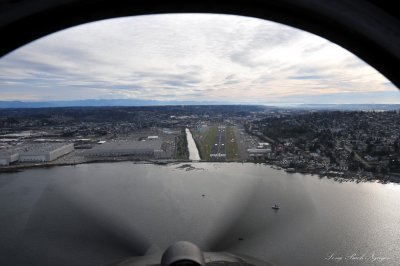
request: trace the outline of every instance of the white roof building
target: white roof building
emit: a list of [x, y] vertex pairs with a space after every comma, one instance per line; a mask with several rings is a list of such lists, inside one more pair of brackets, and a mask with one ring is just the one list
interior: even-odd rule
[[85, 152], [85, 156], [90, 157], [107, 157], [130, 156], [152, 158], [167, 158], [166, 152], [162, 148], [162, 141], [158, 140], [153, 140], [151, 141], [121, 141], [107, 142], [101, 145], [96, 146], [93, 148]]
[[19, 157], [19, 153], [15, 151], [9, 150], [0, 150], [0, 166], [5, 166], [9, 165], [9, 164], [17, 161]]
[[45, 162], [52, 161], [64, 155], [69, 153], [74, 150], [74, 146], [72, 143], [70, 144], [63, 143], [51, 144], [50, 145], [46, 143], [47, 144], [38, 144], [29, 146], [25, 148], [25, 151], [21, 152], [19, 157], [19, 161], [24, 162]]

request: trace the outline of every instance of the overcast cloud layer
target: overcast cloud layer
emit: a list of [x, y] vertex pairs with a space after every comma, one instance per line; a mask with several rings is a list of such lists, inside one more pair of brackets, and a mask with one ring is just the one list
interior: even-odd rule
[[221, 101], [240, 103], [400, 103], [400, 92], [378, 72], [350, 53], [340, 47], [312, 34], [279, 24], [257, 19], [237, 16], [196, 14], [174, 14], [130, 17], [96, 22], [68, 29], [43, 38], [25, 46], [0, 59], [0, 100], [16, 100], [35, 101], [89, 99], [116, 99], [129, 98], [167, 101], [176, 100]]

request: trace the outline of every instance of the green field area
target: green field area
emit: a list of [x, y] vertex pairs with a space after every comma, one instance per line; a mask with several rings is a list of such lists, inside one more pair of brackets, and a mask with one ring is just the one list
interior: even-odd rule
[[200, 133], [196, 132], [196, 138], [195, 138], [198, 148], [200, 156], [202, 160], [209, 160], [212, 147], [212, 146], [215, 141], [217, 134], [217, 127], [215, 126], [210, 126], [204, 132], [200, 132]]
[[186, 135], [184, 134], [181, 135], [176, 137], [176, 153], [175, 155], [176, 159], [188, 159], [189, 157], [189, 151], [188, 151]]
[[238, 148], [237, 141], [234, 130], [234, 126], [230, 126], [226, 127], [226, 146], [227, 160], [237, 160], [238, 158]]

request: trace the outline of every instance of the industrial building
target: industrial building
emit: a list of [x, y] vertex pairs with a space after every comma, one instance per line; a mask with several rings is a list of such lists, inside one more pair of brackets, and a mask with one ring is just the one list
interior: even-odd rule
[[0, 150], [0, 166], [6, 166], [14, 162], [18, 161], [19, 156], [18, 152], [6, 150]]
[[266, 142], [259, 142], [258, 145], [258, 147], [256, 148], [261, 149], [271, 149], [271, 147], [270, 143]]
[[75, 149], [73, 144], [58, 143], [60, 144], [41, 144], [33, 145], [26, 147], [24, 151], [20, 153], [19, 158], [19, 162], [45, 162], [52, 161], [64, 155], [69, 153]]
[[271, 152], [271, 147], [270, 143], [266, 142], [259, 142], [257, 148], [253, 148], [247, 149], [247, 151], [249, 154], [249, 156], [255, 160], [263, 160], [268, 158]]
[[157, 159], [168, 158], [167, 154], [162, 148], [163, 141], [157, 140], [153, 140], [151, 141], [121, 141], [107, 142], [103, 144], [97, 146], [85, 152], [85, 157], [108, 157], [131, 156], [141, 158], [152, 158]]
[[250, 154], [267, 154], [271, 152], [271, 149], [260, 149], [256, 148], [258, 149], [247, 149], [247, 152]]

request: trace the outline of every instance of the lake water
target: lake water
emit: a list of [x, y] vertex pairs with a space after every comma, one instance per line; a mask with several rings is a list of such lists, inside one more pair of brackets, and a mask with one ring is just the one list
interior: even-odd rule
[[[400, 186], [393, 184], [361, 183], [341, 183], [308, 175], [291, 174], [258, 164], [224, 163], [192, 163], [192, 168], [179, 168], [182, 164], [168, 165], [134, 164], [130, 162], [93, 164], [27, 170], [23, 172], [0, 175], [0, 265], [102, 265], [120, 258], [144, 254], [147, 249], [164, 249], [173, 242], [180, 240], [192, 241], [205, 250], [222, 250], [249, 255], [283, 266], [296, 265], [400, 265]], [[279, 211], [272, 210], [271, 206], [276, 203], [282, 207]]]
[[200, 156], [196, 145], [192, 135], [189, 129], [187, 127], [185, 130], [187, 139], [189, 154], [189, 159], [194, 161], [198, 161], [200, 160]]

